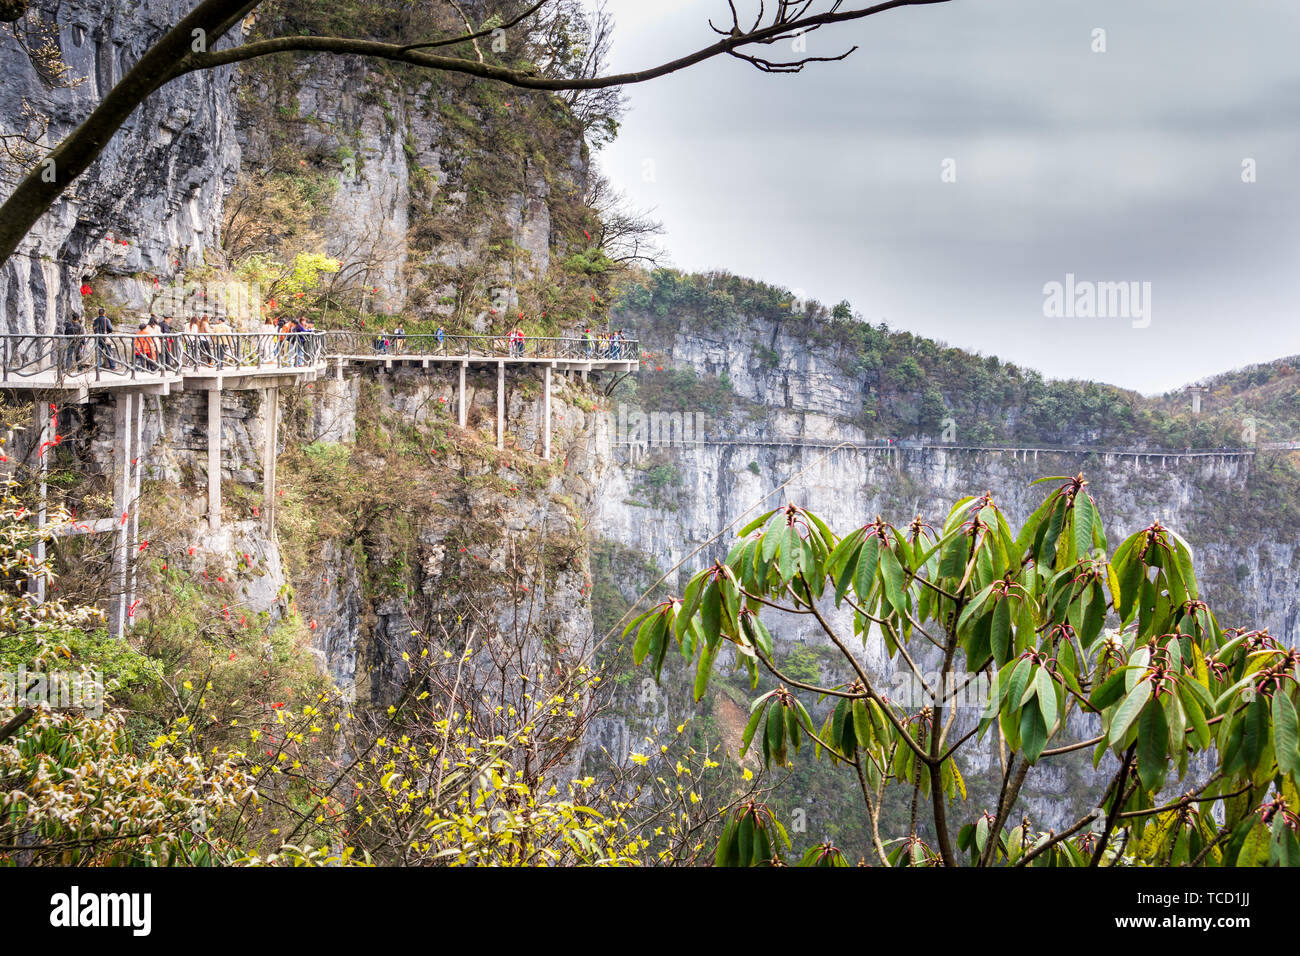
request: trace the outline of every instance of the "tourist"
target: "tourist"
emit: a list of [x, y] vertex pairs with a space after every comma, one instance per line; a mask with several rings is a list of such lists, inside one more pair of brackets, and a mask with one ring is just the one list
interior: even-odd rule
[[582, 340], [584, 347], [586, 357], [591, 359], [593, 352], [593, 338], [590, 327], [584, 329], [582, 336]]
[[64, 365], [70, 371], [78, 364], [83, 343], [84, 328], [76, 317], [70, 315], [62, 327], [61, 332], [65, 337], [63, 355]]
[[443, 326], [439, 325], [436, 330], [435, 337], [438, 350], [441, 351], [442, 347], [443, 347], [445, 334]]
[[294, 324], [290, 317], [284, 317], [279, 326], [279, 360], [281, 364], [291, 364], [292, 356], [292, 336]]
[[95, 336], [96, 367], [112, 370], [117, 369], [117, 364], [112, 357], [112, 340], [105, 337], [113, 335], [113, 327], [111, 321], [106, 315], [105, 310], [101, 306], [92, 322], [92, 330]]
[[403, 324], [398, 324], [393, 333], [394, 347], [395, 354], [402, 354], [406, 335]]
[[[213, 337], [217, 366], [224, 366], [228, 351], [227, 347], [233, 345], [233, 341], [230, 337], [234, 330], [222, 317], [218, 316], [212, 326], [210, 331]], [[238, 364], [238, 354], [232, 350]]]
[[147, 320], [141, 318], [134, 340], [134, 351], [136, 367], [140, 369], [151, 371], [157, 369], [156, 356], [156, 347], [154, 337], [150, 332], [150, 328]]
[[199, 314], [197, 320], [197, 330], [201, 360], [203, 364], [210, 366], [214, 363], [215, 357], [214, 344], [211, 337], [211, 332], [206, 314]]
[[293, 320], [290, 340], [292, 344], [292, 350], [295, 365], [306, 365], [306, 327], [304, 317], [300, 316]]
[[276, 352], [278, 327], [273, 317], [268, 314], [264, 319], [258, 339], [258, 363], [262, 364], [272, 359]]
[[150, 313], [147, 332], [153, 341], [154, 348], [153, 355], [155, 362], [160, 369], [166, 366], [166, 343], [159, 320], [154, 314]]
[[158, 320], [158, 330], [162, 338], [161, 342], [163, 349], [160, 354], [165, 354], [169, 367], [171, 363], [176, 350], [173, 337], [174, 329], [171, 322], [172, 316], [165, 315]]

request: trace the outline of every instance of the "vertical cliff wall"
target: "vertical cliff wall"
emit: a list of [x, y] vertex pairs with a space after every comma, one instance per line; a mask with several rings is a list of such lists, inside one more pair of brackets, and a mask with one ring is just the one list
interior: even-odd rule
[[[758, 318], [731, 322], [685, 311], [665, 316], [641, 316], [649, 370], [640, 387], [616, 395], [599, 435], [610, 452], [602, 467], [595, 534], [599, 550], [616, 557], [598, 566], [598, 595], [619, 613], [664, 571], [666, 591], [677, 594], [690, 574], [725, 555], [745, 521], [789, 501], [811, 509], [841, 533], [880, 517], [904, 527], [917, 515], [938, 526], [959, 497], [990, 492], [1015, 526], [1027, 519], [1052, 486], [1030, 486], [1037, 477], [1084, 473], [1098, 502], [1111, 546], [1156, 519], [1186, 535], [1195, 549], [1202, 594], [1226, 626], [1266, 627], [1289, 644], [1300, 638], [1300, 537], [1257, 505], [1260, 461], [1228, 454], [1202, 457], [1108, 454], [1097, 451], [1019, 453], [903, 446], [832, 450], [825, 443], [871, 444], [882, 438], [862, 415], [868, 388], [851, 352], [833, 340]], [[751, 693], [746, 680], [717, 680], [699, 705], [690, 699], [689, 680], [670, 663], [664, 688], [644, 687], [645, 669], [633, 672], [613, 711], [599, 722], [591, 743], [621, 754], [650, 728], [691, 716], [735, 747]], [[1108, 757], [1097, 770], [1087, 758], [1034, 770], [1022, 793], [1037, 827], [1068, 825], [1115, 770]], [[812, 814], [813, 836], [847, 839], [855, 805], [852, 780], [830, 782], [804, 758], [778, 799]], [[816, 682], [850, 680], [829, 639], [805, 616], [769, 613], [764, 618], [776, 638], [778, 660]], [[700, 444], [628, 447], [635, 411], [672, 416], [703, 414]], [[981, 810], [998, 775], [994, 754], [978, 751], [964, 767], [972, 801], [959, 811], [966, 820]], [[860, 659], [874, 674], [898, 676], [878, 636], [859, 649]], [[841, 613], [830, 618], [852, 645], [851, 619]], [[1096, 730], [1077, 720], [1068, 731], [1082, 739]], [[974, 725], [979, 713], [965, 711], [956, 732]], [[597, 618], [611, 624], [616, 615], [597, 605]], [[629, 649], [623, 647], [617, 666], [630, 669]]]
[[[208, 252], [219, 243], [224, 198], [234, 183], [241, 159], [235, 128], [235, 70], [224, 68], [185, 76], [165, 86], [138, 108], [96, 161], [0, 269], [0, 329], [12, 332], [51, 332], [68, 315], [82, 314], [81, 284], [86, 277], [97, 277], [91, 287], [134, 308], [146, 308], [154, 276], [164, 283], [183, 269], [203, 266]], [[148, 46], [188, 11], [190, 4], [176, 0], [152, 0], [126, 5], [100, 0], [33, 3], [28, 22], [40, 21], [37, 34], [56, 43], [67, 66], [69, 83], [56, 86], [44, 81], [12, 38], [0, 39], [0, 128], [9, 134], [28, 127], [23, 103], [50, 120], [42, 144], [51, 146], [75, 127]], [[5, 169], [6, 182], [14, 182], [15, 167]], [[237, 28], [232, 41], [243, 39]]]

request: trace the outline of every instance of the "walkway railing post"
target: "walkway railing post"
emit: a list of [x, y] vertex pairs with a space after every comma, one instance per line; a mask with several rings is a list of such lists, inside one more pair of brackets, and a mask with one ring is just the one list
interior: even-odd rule
[[[40, 401], [34, 404], [34, 424], [38, 442], [38, 470], [39, 474], [38, 491], [39, 500], [35, 518], [37, 532], [34, 547], [34, 553], [38, 562], [43, 563], [46, 556], [44, 533], [47, 519], [48, 467], [48, 460], [46, 456], [53, 438], [50, 426], [49, 411]], [[45, 599], [46, 579], [43, 570], [28, 576], [27, 582], [29, 597], [37, 604], [43, 604]]]
[[222, 441], [221, 426], [222, 422], [221, 409], [222, 394], [219, 388], [214, 387], [208, 390], [208, 484], [209, 528], [211, 532], [219, 531], [221, 524], [221, 461]]
[[497, 419], [496, 446], [499, 451], [504, 449], [505, 401], [505, 362], [501, 361], [498, 365]]
[[125, 557], [129, 578], [126, 597], [127, 609], [125, 625], [129, 628], [134, 625], [134, 608], [136, 601], [137, 565], [136, 559], [139, 537], [139, 519], [141, 495], [141, 476], [143, 465], [143, 420], [144, 394], [134, 396], [135, 426], [133, 431], [134, 441], [134, 453], [127, 458], [128, 471], [131, 476], [130, 491], [130, 532], [125, 551]]
[[544, 371], [544, 402], [543, 458], [548, 461], [551, 457], [552, 425], [552, 403], [551, 399], [552, 379], [552, 365], [546, 365]]
[[277, 494], [277, 443], [279, 414], [278, 387], [271, 387], [264, 390], [265, 431], [263, 461], [263, 516], [266, 530], [269, 534], [274, 532], [275, 522], [275, 509]]
[[457, 405], [458, 411], [458, 421], [459, 427], [463, 429], [467, 427], [466, 382], [466, 378], [468, 363], [467, 361], [462, 361], [459, 366], [459, 378], [458, 401]]
[[133, 406], [135, 397], [131, 391], [122, 391], [117, 394], [116, 422], [117, 440], [115, 473], [113, 477], [115, 506], [115, 542], [112, 573], [113, 595], [110, 617], [110, 627], [113, 638], [121, 638], [125, 632], [127, 605], [128, 524], [131, 505], [130, 496], [131, 484], [130, 463], [133, 444], [131, 435], [134, 418]]

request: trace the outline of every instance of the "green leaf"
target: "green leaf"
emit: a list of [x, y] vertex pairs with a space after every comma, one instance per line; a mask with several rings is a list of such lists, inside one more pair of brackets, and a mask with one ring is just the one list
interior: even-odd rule
[[1043, 668], [1037, 668], [1034, 677], [1036, 693], [1046, 728], [1050, 733], [1056, 722], [1058, 708], [1056, 692], [1056, 686], [1047, 670]]
[[852, 723], [857, 744], [863, 748], [868, 747], [872, 739], [871, 722], [870, 715], [864, 699], [854, 699], [851, 704]]
[[764, 713], [762, 702], [771, 695], [769, 693], [755, 702], [755, 706], [747, 723], [742, 736], [742, 744], [740, 750], [741, 757], [745, 755], [762, 720]]
[[1102, 711], [1120, 700], [1125, 694], [1125, 671], [1122, 667], [1111, 672], [1106, 678], [1101, 685], [1094, 689], [1089, 699], [1090, 705], [1098, 711]]
[[952, 578], [960, 580], [963, 575], [969, 555], [969, 540], [967, 536], [959, 533], [950, 540], [943, 548], [938, 572], [941, 578]]
[[1138, 716], [1150, 698], [1151, 692], [1151, 684], [1147, 681], [1141, 681], [1134, 686], [1118, 709], [1112, 721], [1108, 737], [1111, 746], [1117, 746], [1123, 741], [1134, 721]]
[[754, 531], [768, 522], [777, 512], [783, 510], [778, 508], [768, 512], [757, 518], [752, 521], [739, 530], [738, 537], [746, 537]]
[[1023, 709], [1021, 713], [1020, 728], [1021, 747], [1026, 760], [1032, 764], [1036, 762], [1044, 749], [1048, 738], [1048, 732], [1044, 717], [1039, 707], [1032, 704]]
[[858, 561], [855, 580], [855, 591], [861, 604], [867, 602], [875, 581], [880, 559], [881, 545], [880, 538], [873, 533], [864, 542]]
[[784, 741], [784, 707], [777, 702], [773, 702], [768, 711], [766, 735], [771, 757], [779, 766], [784, 766], [786, 759], [786, 751]]
[[[1168, 761], [1168, 726], [1163, 708], [1157, 705], [1144, 708], [1138, 723], [1137, 752], [1138, 773], [1143, 787], [1149, 792], [1156, 792], [1165, 780]], [[1150, 687], [1147, 682], [1139, 686]]]
[[1285, 695], [1283, 687], [1274, 691], [1272, 708], [1275, 752], [1279, 771], [1285, 774], [1295, 774], [1300, 765], [1300, 728], [1297, 721], [1297, 712], [1293, 702]]
[[888, 601], [901, 616], [906, 610], [907, 606], [905, 600], [905, 582], [906, 576], [902, 566], [891, 549], [886, 548], [881, 550], [880, 557], [880, 567]]
[[713, 670], [717, 656], [724, 643], [720, 640], [715, 640], [710, 644], [706, 639], [706, 644], [700, 656], [696, 671], [694, 686], [694, 700], [699, 701], [703, 697]]
[[1096, 517], [1095, 508], [1089, 496], [1081, 488], [1076, 495], [1073, 508], [1074, 549], [1076, 560], [1086, 559], [1092, 550], [1094, 524]]
[[706, 588], [700, 603], [701, 613], [701, 623], [706, 640], [712, 643], [722, 632], [722, 597], [716, 577]]
[[1248, 767], [1252, 769], [1258, 767], [1268, 736], [1268, 725], [1269, 709], [1266, 701], [1261, 695], [1246, 707], [1243, 717], [1242, 753]]
[[665, 641], [666, 620], [664, 614], [658, 613], [643, 624], [633, 648], [633, 660], [635, 666], [639, 666], [653, 650], [657, 658], [660, 644]]
[[688, 582], [684, 592], [682, 606], [679, 608], [675, 624], [675, 636], [678, 642], [682, 640], [689, 622], [696, 617], [700, 604], [701, 597], [709, 578], [709, 571], [703, 571], [698, 573]]

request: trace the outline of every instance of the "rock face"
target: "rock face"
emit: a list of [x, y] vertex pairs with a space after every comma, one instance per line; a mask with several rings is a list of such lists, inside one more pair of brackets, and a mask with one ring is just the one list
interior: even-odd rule
[[[578, 202], [587, 182], [588, 156], [581, 134], [541, 98], [522, 92], [502, 99], [497, 88], [412, 72], [397, 77], [355, 57], [320, 56], [187, 74], [148, 97], [66, 196], [44, 217], [0, 273], [0, 331], [50, 333], [69, 316], [82, 316], [84, 281], [103, 302], [134, 312], [148, 312], [172, 283], [184, 283], [209, 265], [227, 266], [220, 239], [225, 205], [242, 172], [292, 168], [313, 177], [313, 221], [327, 253], [348, 263], [351, 279], [374, 292], [368, 306], [377, 311], [451, 315], [468, 298], [490, 298], [498, 312], [515, 307], [524, 289], [545, 280], [554, 255], [567, 250], [555, 227], [557, 202]], [[0, 40], [0, 133], [34, 129], [25, 119], [24, 103], [50, 120], [40, 145], [50, 147], [77, 125], [146, 48], [190, 8], [180, 0], [152, 0], [124, 6], [111, 0], [32, 3], [68, 68], [68, 85], [47, 85], [12, 39]], [[217, 46], [244, 41], [241, 26]], [[0, 170], [1, 182], [15, 182], [17, 167]], [[532, 135], [539, 122], [547, 130], [545, 143]]]
[[[51, 209], [0, 272], [0, 329], [10, 332], [50, 332], [68, 315], [80, 316], [82, 278], [100, 274], [96, 289], [136, 308], [146, 308], [154, 276], [164, 285], [181, 269], [203, 265], [206, 252], [218, 243], [224, 198], [234, 183], [241, 157], [234, 129], [236, 75], [231, 67], [180, 77], [148, 98], [64, 199]], [[49, 87], [10, 37], [0, 41], [0, 129], [7, 133], [23, 128], [23, 102], [51, 119], [43, 144], [54, 144], [76, 126], [146, 48], [192, 7], [186, 0], [150, 0], [126, 5], [99, 0], [35, 3], [46, 36], [57, 43], [75, 86]]]
[[[1300, 582], [1291, 571], [1300, 557], [1300, 546], [1274, 542], [1262, 531], [1247, 532], [1214, 515], [1221, 505], [1242, 498], [1250, 483], [1251, 459], [1228, 454], [1183, 459], [1158, 454], [1022, 453], [907, 446], [834, 450], [825, 443], [871, 444], [878, 440], [855, 420], [861, 407], [861, 383], [845, 371], [845, 357], [784, 332], [777, 323], [746, 320], [739, 331], [715, 332], [701, 316], [679, 315], [667, 333], [643, 339], [642, 346], [663, 355], [663, 365], [693, 370], [701, 379], [728, 379], [741, 407], [706, 418], [702, 445], [668, 445], [639, 460], [619, 444], [618, 409], [611, 413], [602, 433], [611, 450], [596, 533], [650, 555], [665, 571], [721, 530], [791, 500], [811, 509], [837, 528], [852, 528], [880, 515], [900, 526], [919, 514], [937, 525], [959, 497], [990, 491], [1013, 523], [1023, 522], [1047, 494], [1042, 486], [1029, 486], [1038, 477], [1084, 472], [1099, 506], [1112, 546], [1155, 519], [1180, 531], [1198, 550], [1203, 594], [1227, 623], [1264, 627], [1291, 643], [1300, 637]], [[672, 462], [678, 478], [660, 495], [663, 507], [644, 494], [644, 469], [662, 460]], [[726, 553], [730, 538], [725, 534], [682, 570], [687, 571]]]

